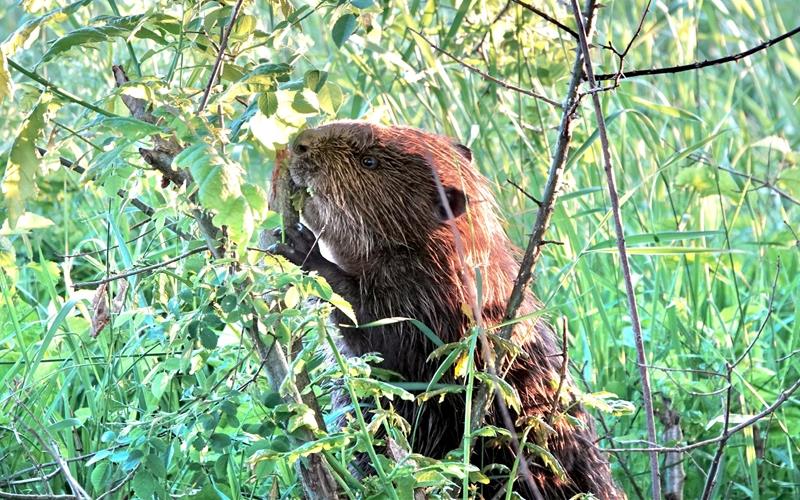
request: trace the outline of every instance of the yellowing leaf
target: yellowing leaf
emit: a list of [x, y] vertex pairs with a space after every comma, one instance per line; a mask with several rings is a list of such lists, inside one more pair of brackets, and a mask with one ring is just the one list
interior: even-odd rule
[[5, 53], [3, 49], [0, 49], [0, 103], [2, 103], [5, 97], [12, 96], [14, 92], [14, 84], [9, 72], [8, 65]]
[[18, 220], [25, 211], [25, 205], [27, 200], [35, 196], [36, 192], [35, 180], [39, 170], [40, 159], [36, 155], [36, 141], [42, 138], [44, 128], [50, 108], [50, 103], [52, 98], [51, 94], [42, 94], [38, 103], [23, 123], [21, 128], [11, 147], [4, 175], [0, 187], [0, 191], [4, 196], [6, 207], [8, 211], [8, 220], [10, 228], [14, 229]]
[[284, 297], [284, 300], [286, 307], [291, 309], [296, 308], [300, 301], [300, 294], [297, 286], [291, 286], [287, 291]]
[[54, 225], [53, 221], [45, 217], [30, 212], [26, 212], [21, 215], [17, 221], [16, 228], [12, 230], [9, 226], [8, 220], [5, 220], [0, 228], [0, 236], [6, 236], [20, 234], [24, 234], [32, 230], [45, 228]]
[[466, 376], [467, 372], [468, 363], [469, 357], [468, 353], [463, 353], [458, 359], [456, 363], [454, 368], [454, 372], [456, 377], [460, 377], [462, 378]]

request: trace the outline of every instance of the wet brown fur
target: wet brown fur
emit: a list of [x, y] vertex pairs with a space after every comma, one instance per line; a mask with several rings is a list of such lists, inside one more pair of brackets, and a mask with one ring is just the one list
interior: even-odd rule
[[[484, 326], [500, 323], [518, 270], [516, 251], [503, 229], [487, 180], [472, 165], [470, 151], [448, 138], [407, 127], [389, 127], [359, 122], [336, 122], [302, 133], [295, 143], [289, 170], [295, 182], [313, 192], [304, 207], [303, 220], [320, 240], [337, 266], [317, 266], [320, 273], [352, 304], [360, 324], [389, 317], [411, 317], [426, 323], [445, 343], [461, 340], [470, 324], [461, 305], [474, 301], [477, 268], [482, 280], [481, 315]], [[621, 498], [611, 478], [608, 463], [594, 443], [596, 437], [590, 417], [574, 401], [572, 380], [565, 381], [557, 416], [567, 407], [573, 421], [562, 415], [550, 423], [555, 432], [530, 433], [531, 440], [549, 449], [567, 473], [566, 479], [560, 479], [536, 456], [529, 457], [530, 469], [545, 498], [566, 499], [580, 493], [591, 493], [600, 498]], [[522, 322], [514, 329], [513, 340], [526, 353], [515, 360], [505, 378], [519, 393], [524, 415], [548, 422], [562, 357], [551, 328], [541, 320]], [[409, 381], [430, 381], [441, 360], [427, 360], [435, 346], [413, 324], [402, 322], [369, 329], [341, 329], [341, 348], [347, 356], [357, 356], [378, 351], [384, 359], [381, 367], [397, 372]], [[460, 447], [464, 418], [464, 395], [451, 395], [441, 402], [433, 400], [423, 404], [420, 418], [416, 420], [417, 405], [407, 402], [394, 403], [397, 411], [417, 429], [412, 451], [437, 458]], [[461, 274], [452, 228], [439, 215], [440, 196], [431, 172], [432, 167], [446, 189], [466, 194], [466, 213], [456, 215], [455, 224], [463, 243], [467, 269]], [[513, 459], [507, 444], [493, 447], [481, 441], [472, 459], [479, 467], [495, 462], [511, 466]], [[518, 315], [530, 313], [538, 307], [534, 296], [528, 291]], [[360, 161], [366, 155], [378, 161], [375, 169], [365, 168]], [[515, 483], [522, 494], [530, 497], [521, 478]], [[503, 426], [493, 411], [488, 417], [488, 423]], [[454, 382], [451, 374], [444, 382]]]

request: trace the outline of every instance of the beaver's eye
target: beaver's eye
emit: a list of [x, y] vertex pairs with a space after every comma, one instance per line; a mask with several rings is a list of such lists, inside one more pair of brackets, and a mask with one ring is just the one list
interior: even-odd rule
[[378, 160], [375, 158], [371, 156], [363, 156], [361, 159], [361, 163], [364, 168], [371, 169], [375, 169], [378, 165]]

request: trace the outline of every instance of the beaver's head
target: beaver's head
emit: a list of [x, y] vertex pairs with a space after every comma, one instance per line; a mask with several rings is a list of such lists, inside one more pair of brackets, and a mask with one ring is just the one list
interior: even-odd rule
[[423, 248], [434, 233], [446, 230], [446, 222], [452, 217], [458, 218], [465, 212], [467, 196], [477, 174], [472, 167], [470, 149], [447, 138], [408, 127], [390, 127], [354, 121], [340, 121], [304, 131], [297, 136], [291, 147], [290, 172], [293, 182], [310, 193], [303, 209], [303, 220], [318, 236], [333, 259], [357, 270], [378, 253], [398, 251], [404, 248], [415, 251]]

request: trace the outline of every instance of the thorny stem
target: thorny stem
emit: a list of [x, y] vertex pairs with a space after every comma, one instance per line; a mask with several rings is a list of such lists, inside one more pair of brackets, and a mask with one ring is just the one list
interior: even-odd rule
[[[620, 205], [614, 173], [611, 162], [610, 148], [605, 121], [599, 95], [595, 92], [591, 96], [601, 142], [601, 148], [615, 228], [617, 244], [623, 276], [637, 354], [637, 360], [642, 386], [642, 394], [649, 443], [657, 444], [655, 421], [645, 349], [643, 339], [624, 236], [624, 230], [620, 210]], [[583, 20], [576, 0], [571, 0], [573, 12], [578, 28], [580, 47], [585, 56], [583, 60], [587, 79], [591, 88], [597, 87], [589, 52], [587, 37], [584, 31]], [[657, 452], [650, 452], [650, 458], [652, 499], [660, 500], [661, 496], [660, 474]]]

